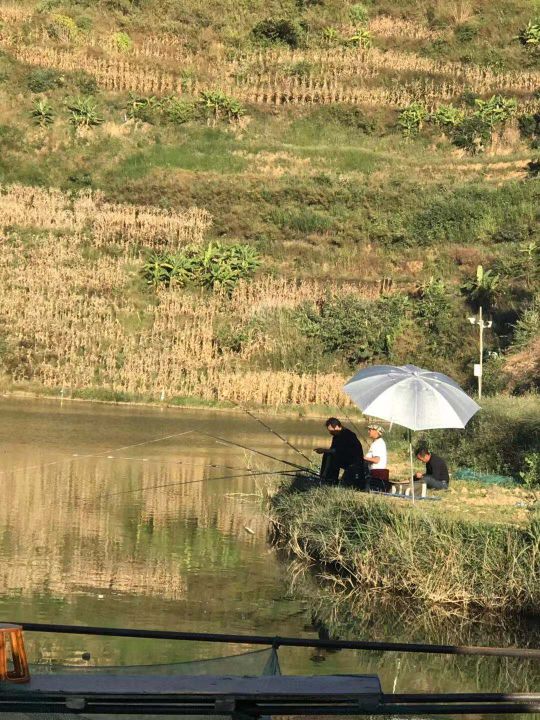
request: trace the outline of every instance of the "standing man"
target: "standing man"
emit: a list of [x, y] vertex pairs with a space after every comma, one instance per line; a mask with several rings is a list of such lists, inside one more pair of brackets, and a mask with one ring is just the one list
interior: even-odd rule
[[427, 488], [436, 489], [448, 489], [449, 481], [449, 474], [447, 465], [445, 460], [431, 452], [426, 445], [419, 445], [415, 451], [416, 457], [422, 462], [426, 464], [426, 471], [424, 475], [420, 472], [415, 473], [415, 479], [420, 480], [426, 483]]
[[382, 436], [384, 433], [384, 428], [380, 425], [371, 423], [368, 427], [368, 436], [372, 441], [371, 445], [364, 459], [368, 466], [370, 476], [375, 480], [372, 483], [372, 488], [383, 491], [390, 491], [390, 485], [388, 481], [389, 477], [387, 466], [387, 451], [386, 444]]
[[[316, 448], [315, 452], [325, 455], [321, 466], [321, 478], [327, 482], [345, 485], [367, 491], [363, 457], [363, 451], [361, 443], [355, 433], [344, 427], [339, 419], [332, 417], [325, 422], [326, 427], [332, 438], [331, 448]], [[339, 473], [341, 469], [345, 470], [339, 483]]]

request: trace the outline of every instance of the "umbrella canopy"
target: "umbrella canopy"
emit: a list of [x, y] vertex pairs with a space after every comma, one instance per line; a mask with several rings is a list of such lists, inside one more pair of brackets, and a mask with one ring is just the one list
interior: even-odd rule
[[[444, 374], [425, 370], [413, 365], [397, 366], [380, 365], [362, 370], [346, 383], [343, 389], [365, 414], [407, 427], [410, 431], [449, 428], [464, 428], [472, 416], [479, 410], [480, 406], [465, 393], [454, 380]], [[414, 503], [413, 459], [411, 434], [409, 431], [409, 448], [411, 479], [411, 495]]]
[[362, 370], [344, 385], [344, 390], [365, 414], [386, 420], [403, 426], [411, 430], [420, 430], [450, 428], [464, 428], [472, 416], [479, 410], [480, 406], [465, 393], [454, 380], [443, 374], [422, 369], [413, 365], [397, 366], [379, 365]]

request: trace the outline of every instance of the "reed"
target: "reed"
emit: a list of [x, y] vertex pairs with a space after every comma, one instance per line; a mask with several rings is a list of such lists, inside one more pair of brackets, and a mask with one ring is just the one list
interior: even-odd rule
[[316, 563], [346, 579], [351, 588], [371, 588], [380, 594], [389, 593], [408, 597], [428, 606], [442, 606], [469, 609], [479, 608], [498, 611], [540, 613], [540, 518], [535, 516], [524, 526], [500, 525], [463, 520], [448, 516], [442, 509], [396, 505], [393, 501], [335, 488], [323, 488], [296, 495], [283, 490], [272, 498], [270, 511], [281, 545], [308, 563]]

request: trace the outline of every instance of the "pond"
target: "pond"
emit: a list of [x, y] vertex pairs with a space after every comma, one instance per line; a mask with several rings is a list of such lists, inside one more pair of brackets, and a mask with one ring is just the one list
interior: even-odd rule
[[[3, 399], [0, 405], [0, 432], [2, 438], [0, 572], [0, 615], [3, 620], [224, 633], [247, 633], [312, 637], [329, 631], [353, 639], [462, 642], [499, 645], [518, 644], [540, 645], [540, 630], [537, 623], [456, 622], [451, 617], [433, 624], [411, 611], [400, 614], [392, 604], [377, 606], [371, 598], [351, 605], [335, 603], [329, 591], [306, 573], [292, 588], [289, 561], [271, 548], [262, 499], [273, 479], [255, 473], [287, 466], [218, 441], [211, 434], [301, 464], [302, 458], [246, 414], [55, 401]], [[310, 649], [280, 649], [283, 673], [379, 673], [385, 691], [530, 691], [539, 689], [538, 663], [531, 661], [356, 652], [318, 653]], [[31, 662], [85, 664], [81, 654], [90, 652], [92, 664], [126, 665], [195, 660], [244, 652], [247, 646], [25, 633]], [[309, 456], [314, 446], [328, 442], [322, 420], [265, 417], [265, 421]]]

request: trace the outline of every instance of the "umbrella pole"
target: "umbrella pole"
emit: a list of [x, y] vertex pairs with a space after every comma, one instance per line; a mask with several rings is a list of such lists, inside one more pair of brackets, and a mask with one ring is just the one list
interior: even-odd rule
[[414, 476], [413, 465], [412, 441], [412, 434], [410, 429], [408, 429], [409, 443], [410, 468], [410, 473], [411, 491], [412, 501], [414, 504], [415, 500]]

